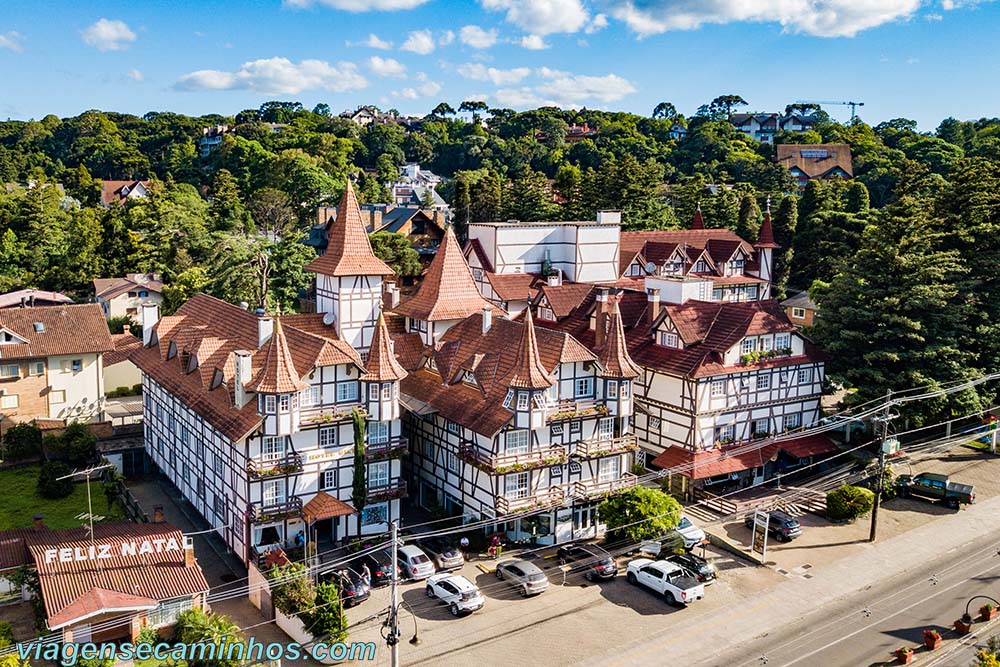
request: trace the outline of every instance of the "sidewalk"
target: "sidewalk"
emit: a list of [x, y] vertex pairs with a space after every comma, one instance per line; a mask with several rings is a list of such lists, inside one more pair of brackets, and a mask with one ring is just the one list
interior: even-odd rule
[[948, 519], [945, 531], [942, 522], [930, 522], [896, 537], [872, 544], [861, 545], [858, 553], [817, 569], [811, 578], [796, 577], [783, 582], [770, 591], [745, 601], [743, 605], [717, 613], [712, 621], [706, 623], [704, 618], [679, 619], [671, 624], [669, 633], [653, 640], [649, 636], [637, 638], [611, 655], [596, 656], [588, 664], [612, 667], [628, 665], [648, 665], [653, 659], [669, 656], [671, 663], [716, 665], [719, 653], [767, 634], [770, 629], [795, 624], [818, 609], [901, 573], [921, 569], [947, 552], [996, 531], [996, 514], [1000, 509], [1000, 496], [971, 507]]

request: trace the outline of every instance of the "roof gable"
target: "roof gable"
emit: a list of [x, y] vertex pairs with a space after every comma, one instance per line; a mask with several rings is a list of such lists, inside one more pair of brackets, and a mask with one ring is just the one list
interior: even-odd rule
[[305, 267], [309, 271], [330, 276], [385, 275], [393, 275], [394, 271], [373, 253], [357, 199], [350, 179], [348, 177], [345, 190], [338, 205], [336, 217], [328, 223], [326, 231], [328, 240], [326, 252]]

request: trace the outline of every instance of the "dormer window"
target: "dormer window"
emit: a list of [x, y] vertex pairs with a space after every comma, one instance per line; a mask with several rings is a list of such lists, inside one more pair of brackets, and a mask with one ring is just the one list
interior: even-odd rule
[[517, 410], [527, 410], [529, 406], [529, 392], [519, 392], [517, 399]]
[[734, 259], [731, 264], [732, 266], [732, 270], [735, 275], [743, 275], [745, 267], [745, 260], [741, 258], [742, 259]]
[[514, 392], [511, 388], [507, 393], [503, 402], [503, 408], [509, 409], [514, 396]]
[[679, 348], [679, 339], [676, 333], [662, 332], [661, 330], [660, 335], [660, 345], [664, 347], [675, 348]]
[[555, 321], [556, 319], [553, 312], [551, 308], [545, 307], [539, 307], [537, 315], [539, 319], [550, 321]]
[[705, 260], [698, 260], [695, 266], [694, 271], [696, 273], [707, 273], [707, 265]]
[[775, 335], [775, 348], [780, 350], [787, 349], [791, 347], [791, 335], [788, 333], [780, 333]]
[[741, 344], [741, 354], [750, 354], [756, 351], [757, 347], [757, 338], [744, 338]]

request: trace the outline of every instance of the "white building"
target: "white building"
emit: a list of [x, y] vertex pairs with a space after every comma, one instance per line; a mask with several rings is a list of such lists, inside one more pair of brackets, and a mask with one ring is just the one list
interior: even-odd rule
[[129, 273], [123, 278], [97, 279], [93, 281], [96, 302], [100, 304], [107, 318], [128, 316], [137, 322], [143, 305], [148, 304], [160, 306], [163, 300], [163, 284], [159, 273]]

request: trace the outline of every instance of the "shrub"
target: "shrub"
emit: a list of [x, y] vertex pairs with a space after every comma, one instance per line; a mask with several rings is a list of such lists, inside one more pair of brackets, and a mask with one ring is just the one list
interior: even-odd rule
[[274, 568], [268, 572], [268, 577], [272, 582], [281, 581], [282, 583], [272, 585], [271, 589], [274, 606], [288, 617], [312, 606], [316, 597], [316, 590], [309, 578], [306, 567], [300, 563], [290, 563], [292, 564]]
[[72, 466], [81, 466], [92, 462], [96, 457], [96, 438], [84, 424], [74, 423], [68, 426], [61, 435], [48, 437], [45, 442], [46, 448], [54, 458], [64, 461]]
[[11, 646], [14, 642], [14, 638], [11, 625], [9, 622], [4, 621], [0, 621], [0, 648]]
[[136, 637], [135, 644], [138, 645], [142, 644], [155, 645], [161, 642], [160, 636], [156, 629], [150, 625], [144, 625], [140, 630]]
[[316, 595], [313, 609], [303, 615], [302, 619], [308, 630], [315, 639], [329, 643], [344, 642], [347, 638], [347, 621], [338, 589], [333, 584], [323, 583], [316, 587]]
[[73, 472], [69, 466], [59, 461], [47, 461], [41, 465], [38, 479], [37, 490], [43, 497], [51, 499], [58, 499], [66, 497], [72, 493], [74, 486], [72, 478], [58, 479]]
[[35, 457], [41, 454], [42, 432], [34, 423], [22, 423], [10, 427], [3, 438], [3, 455], [5, 459], [16, 461]]
[[835, 521], [846, 520], [854, 520], [866, 514], [871, 510], [874, 503], [874, 493], [870, 490], [862, 487], [846, 485], [827, 493], [827, 514], [828, 518]]

